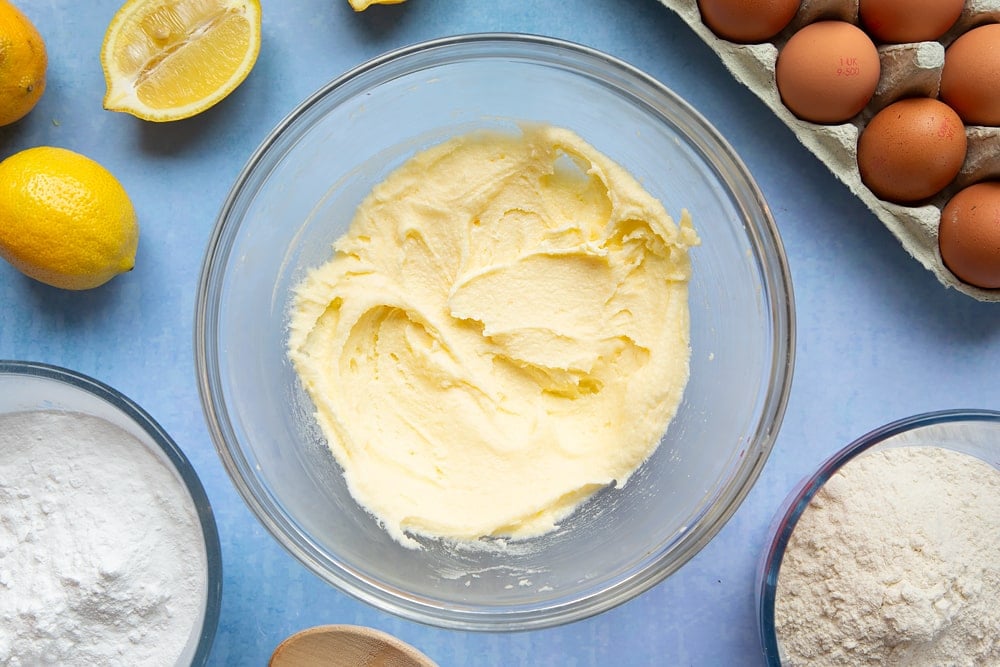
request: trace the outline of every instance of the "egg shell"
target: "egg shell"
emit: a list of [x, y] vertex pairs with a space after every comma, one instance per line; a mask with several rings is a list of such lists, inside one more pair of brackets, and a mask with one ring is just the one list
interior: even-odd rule
[[864, 28], [873, 38], [885, 43], [903, 43], [936, 40], [947, 32], [956, 22], [962, 13], [965, 0], [861, 0], [859, 6], [859, 17]]
[[907, 98], [889, 105], [874, 116], [858, 137], [857, 162], [863, 183], [879, 198], [898, 203], [913, 203], [922, 201], [938, 193], [954, 179], [963, 165], [967, 150], [967, 140], [962, 120], [948, 105], [930, 98]]
[[939, 230], [939, 248], [944, 264], [962, 281], [987, 289], [1000, 289], [1000, 181], [991, 181], [972, 185], [958, 192], [943, 208]]
[[1000, 126], [1000, 24], [990, 24], [975, 28], [960, 36], [945, 50], [945, 60], [941, 75], [940, 98], [956, 110], [966, 123], [971, 125]]
[[796, 14], [800, 5], [800, 0], [698, 0], [698, 6], [703, 22], [720, 37], [738, 43], [758, 43], [769, 39], [782, 31]]
[[840, 123], [857, 115], [870, 101], [879, 82], [880, 70], [879, 54], [872, 40], [858, 27], [843, 21], [820, 21], [808, 25], [794, 33], [779, 52], [775, 67], [775, 83], [785, 106], [799, 118], [817, 123]]

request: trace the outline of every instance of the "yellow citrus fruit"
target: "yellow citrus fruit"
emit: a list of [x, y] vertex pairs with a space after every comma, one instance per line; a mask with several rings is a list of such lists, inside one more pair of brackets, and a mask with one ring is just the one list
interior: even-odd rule
[[260, 46], [261, 9], [259, 0], [128, 0], [114, 16], [105, 34], [101, 56], [107, 89], [103, 107], [109, 110], [126, 112], [149, 121], [172, 121], [190, 117], [207, 109], [222, 100], [244, 80], [255, 64]]
[[349, 0], [349, 3], [354, 10], [358, 12], [362, 11], [375, 4], [400, 4], [406, 0]]
[[90, 289], [103, 284], [118, 274], [133, 269], [139, 234], [135, 211], [123, 187], [111, 173], [92, 159], [63, 148], [42, 146], [21, 151], [0, 162], [0, 255], [24, 274], [52, 286], [72, 290]]
[[47, 55], [44, 41], [29, 19], [7, 0], [0, 0], [0, 127], [18, 121], [34, 108], [44, 91], [46, 83]]

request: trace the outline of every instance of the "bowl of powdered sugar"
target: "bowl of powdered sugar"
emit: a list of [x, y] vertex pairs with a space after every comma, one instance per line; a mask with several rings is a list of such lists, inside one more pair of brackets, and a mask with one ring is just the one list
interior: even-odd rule
[[761, 643], [767, 664], [791, 666], [875, 665], [916, 667], [1000, 665], [1000, 411], [954, 410], [925, 414], [894, 422], [867, 434], [825, 461], [818, 471], [798, 484], [777, 513], [759, 570], [757, 594]]
[[0, 361], [0, 665], [203, 665], [207, 660], [217, 625], [221, 595], [221, 556], [215, 521], [203, 487], [185, 455], [155, 421], [135, 403], [108, 386], [72, 371], [40, 363]]

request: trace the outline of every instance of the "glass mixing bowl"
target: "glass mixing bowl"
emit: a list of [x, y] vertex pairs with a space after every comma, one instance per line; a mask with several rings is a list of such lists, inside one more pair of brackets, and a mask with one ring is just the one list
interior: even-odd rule
[[153, 418], [133, 401], [116, 390], [92, 378], [64, 368], [37, 362], [0, 360], [0, 414], [6, 414], [41, 410], [80, 413], [100, 418], [127, 432], [145, 447], [174, 473], [178, 484], [185, 488], [200, 522], [206, 563], [206, 584], [201, 593], [201, 615], [192, 626], [190, 635], [179, 655], [177, 665], [201, 666], [207, 663], [218, 625], [222, 592], [222, 556], [214, 514], [198, 475], [180, 448]]
[[[784, 411], [793, 367], [794, 321], [790, 279], [779, 236], [762, 195], [739, 158], [703, 117], [661, 84], [619, 60], [579, 45], [533, 35], [487, 34], [444, 38], [395, 51], [354, 69], [305, 100], [268, 136], [242, 171], [220, 213], [205, 257], [197, 301], [195, 346], [200, 393], [212, 438], [237, 489], [261, 522], [285, 548], [319, 576], [357, 598], [404, 617], [445, 627], [491, 630], [538, 628], [582, 618], [626, 601], [664, 579], [697, 553], [734, 513], [756, 479], [770, 451]], [[690, 381], [678, 412], [654, 455], [620, 488], [600, 492], [550, 534], [491, 550], [433, 541], [418, 551], [401, 547], [354, 501], [313, 417], [313, 407], [285, 354], [291, 292], [308, 271], [331, 258], [331, 244], [345, 232], [357, 205], [370, 189], [415, 152], [455, 135], [482, 128], [510, 129], [524, 121], [567, 127], [631, 172], [677, 219], [687, 207], [703, 243], [693, 250], [693, 276], [690, 287], [692, 357]]]
[[783, 662], [780, 643], [775, 626], [775, 607], [779, 572], [789, 540], [796, 525], [815, 495], [831, 477], [862, 454], [897, 447], [942, 447], [975, 457], [1000, 470], [1000, 412], [988, 410], [963, 410], [959, 409], [926, 413], [902, 419], [878, 428], [856, 440], [824, 461], [815, 472], [799, 482], [780, 506], [770, 527], [766, 549], [758, 563], [755, 590], [759, 637], [765, 661], [771, 667], [779, 667]]

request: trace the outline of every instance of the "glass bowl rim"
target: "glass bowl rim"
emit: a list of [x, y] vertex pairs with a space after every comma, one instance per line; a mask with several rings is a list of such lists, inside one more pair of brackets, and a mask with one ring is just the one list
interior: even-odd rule
[[188, 458], [172, 438], [148, 412], [127, 396], [107, 384], [80, 372], [44, 362], [4, 359], [0, 359], [0, 376], [37, 378], [66, 385], [89, 394], [123, 413], [149, 436], [161, 450], [180, 477], [193, 502], [201, 528], [206, 554], [207, 568], [205, 612], [197, 647], [190, 665], [203, 665], [207, 663], [216, 634], [221, 609], [223, 566], [220, 542], [213, 509], [198, 475]]
[[[732, 517], [756, 481], [770, 453], [784, 415], [790, 391], [795, 352], [794, 292], [782, 241], [769, 208], [755, 180], [732, 146], [706, 118], [667, 86], [629, 63], [599, 50], [559, 38], [524, 33], [486, 32], [436, 38], [393, 49], [362, 63], [326, 83], [302, 101], [271, 130], [244, 165], [219, 212], [204, 257], [196, 299], [194, 339], [197, 380], [207, 426], [223, 464], [240, 496], [276, 541], [315, 575], [356, 599], [407, 619], [453, 629], [495, 631], [539, 629], [582, 619], [617, 606], [656, 585], [696, 555]], [[701, 159], [712, 163], [730, 179], [717, 175], [751, 221], [742, 228], [760, 266], [770, 328], [768, 390], [758, 395], [759, 407], [747, 449], [754, 445], [757, 455], [729, 471], [728, 483], [715, 488], [716, 497], [688, 530], [683, 547], [670, 563], [659, 557], [645, 562], [639, 570], [606, 586], [562, 603], [469, 610], [424, 603], [376, 580], [367, 579], [340, 562], [336, 572], [307, 551], [312, 545], [295, 540], [269, 491], [258, 482], [231, 425], [219, 374], [218, 328], [221, 287], [235, 237], [240, 228], [238, 205], [248, 183], [283, 135], [319, 103], [367, 74], [436, 52], [485, 43], [536, 64], [554, 65], [555, 53], [575, 55], [603, 68], [598, 71], [558, 62], [573, 74], [598, 77], [621, 91], [622, 79], [650, 94], [663, 106], [681, 117], [678, 127], [689, 139], [705, 141], [714, 153], [699, 145]], [[404, 74], [461, 61], [453, 55], [421, 68], [401, 69]], [[478, 58], [498, 58], [493, 52], [473, 54]], [[377, 79], [369, 89], [376, 88], [387, 79]]]
[[831, 477], [846, 465], [872, 448], [904, 433], [939, 424], [968, 422], [973, 423], [982, 422], [1000, 424], [1000, 410], [959, 408], [926, 412], [899, 419], [878, 427], [859, 437], [825, 459], [815, 470], [804, 477], [789, 493], [776, 512], [769, 530], [765, 551], [760, 561], [755, 579], [759, 641], [764, 659], [769, 667], [780, 667], [780, 657], [774, 620], [774, 612], [778, 575], [788, 541], [797, 523], [815, 495]]

